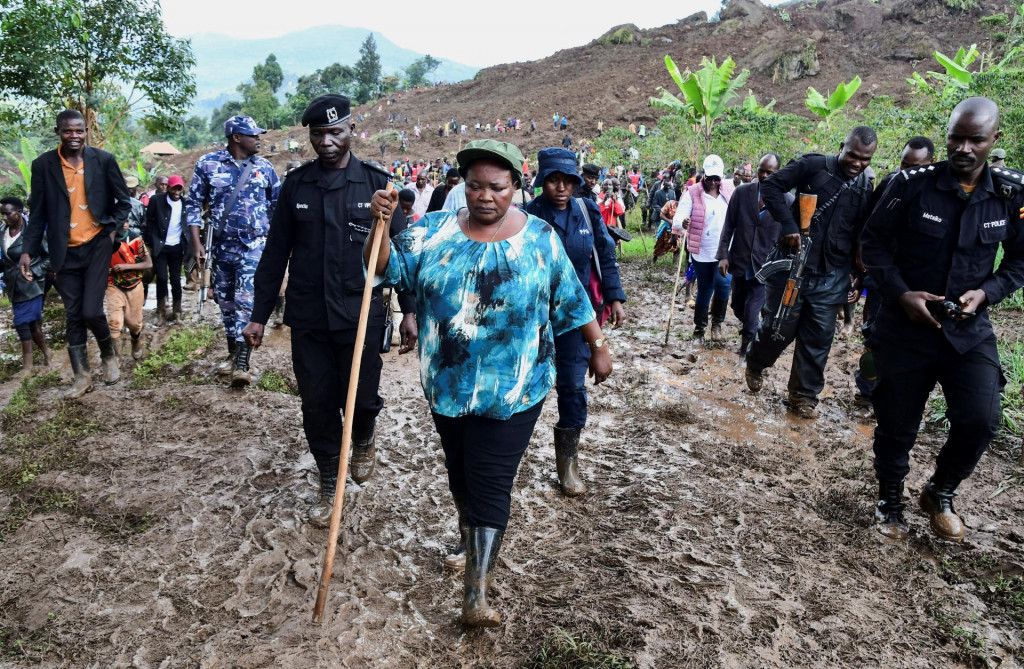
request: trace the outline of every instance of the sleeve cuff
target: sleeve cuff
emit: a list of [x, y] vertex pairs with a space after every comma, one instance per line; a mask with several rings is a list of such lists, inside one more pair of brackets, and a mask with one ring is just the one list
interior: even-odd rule
[[781, 226], [780, 235], [783, 236], [799, 233], [799, 228], [794, 218], [789, 218], [781, 222]]

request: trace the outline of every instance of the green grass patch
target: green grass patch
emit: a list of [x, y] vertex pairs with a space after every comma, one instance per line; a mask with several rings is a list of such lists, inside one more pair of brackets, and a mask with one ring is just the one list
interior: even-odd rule
[[523, 664], [524, 669], [629, 669], [635, 667], [629, 660], [608, 650], [604, 643], [583, 632], [571, 633], [557, 627], [554, 632], [548, 635], [543, 641], [541, 645]]
[[998, 344], [1000, 360], [1006, 377], [1007, 384], [1002, 396], [1002, 406], [1000, 422], [1000, 428], [1002, 432], [1016, 438], [1024, 432], [1024, 381], [1024, 340], [1018, 339], [1014, 341], [1001, 340]]
[[255, 386], [256, 389], [272, 392], [297, 395], [298, 391], [297, 385], [292, 380], [281, 374], [273, 370], [267, 370], [261, 374]]
[[34, 630], [21, 630], [16, 624], [9, 626], [0, 627], [0, 658], [5, 658], [11, 660], [20, 660], [33, 663], [39, 662], [49, 655], [55, 648], [53, 637], [57, 614], [51, 611], [45, 624]]
[[5, 428], [11, 429], [26, 417], [35, 411], [38, 406], [38, 400], [42, 390], [60, 385], [60, 375], [54, 370], [46, 373], [25, 379], [12, 396], [2, 412], [2, 423]]
[[974, 585], [978, 594], [990, 608], [990, 612], [995, 612], [1008, 618], [1018, 625], [1024, 625], [1024, 577], [1016, 565], [1002, 563], [998, 558], [990, 553], [976, 551], [947, 556], [940, 561], [939, 566], [940, 573], [945, 580], [954, 585], [969, 583]]
[[938, 626], [941, 637], [954, 645], [954, 657], [968, 666], [980, 669], [987, 669], [989, 665], [986, 647], [987, 641], [982, 635], [966, 627], [949, 613], [935, 608], [931, 613]]
[[10, 308], [11, 304], [9, 297], [5, 294], [0, 295], [0, 309], [5, 308]]
[[217, 337], [217, 329], [202, 326], [191, 328], [177, 329], [171, 332], [160, 348], [152, 353], [134, 368], [131, 387], [135, 389], [143, 389], [155, 387], [159, 381], [176, 376], [180, 380], [188, 380], [188, 377], [181, 374], [182, 368], [203, 355], [208, 347], [213, 344]]
[[963, 12], [967, 12], [976, 8], [979, 6], [977, 0], [943, 0], [947, 7]]
[[986, 16], [979, 19], [979, 23], [983, 25], [987, 25], [996, 27], [1000, 27], [1008, 25], [1010, 21], [1010, 19], [1006, 13], [998, 13], [992, 15]]

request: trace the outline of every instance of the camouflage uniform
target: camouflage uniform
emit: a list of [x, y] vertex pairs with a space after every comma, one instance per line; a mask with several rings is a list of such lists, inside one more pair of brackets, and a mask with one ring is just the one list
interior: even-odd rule
[[196, 164], [185, 205], [188, 225], [203, 227], [202, 210], [205, 202], [209, 207], [209, 223], [215, 226], [213, 249], [207, 251], [214, 259], [213, 271], [214, 297], [222, 311], [222, 317], [227, 337], [239, 342], [243, 341], [242, 331], [250, 319], [254, 296], [253, 276], [264, 248], [270, 220], [282, 185], [271, 163], [256, 154], [250, 158], [255, 164], [225, 221], [224, 209], [244, 168], [244, 162], [238, 163], [225, 148], [202, 156]]

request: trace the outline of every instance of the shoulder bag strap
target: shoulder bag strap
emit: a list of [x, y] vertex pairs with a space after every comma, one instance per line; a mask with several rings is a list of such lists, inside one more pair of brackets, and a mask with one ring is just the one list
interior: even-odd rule
[[581, 198], [574, 198], [577, 205], [581, 210], [589, 232], [591, 233], [593, 243], [592, 252], [594, 262], [594, 266], [599, 282], [603, 283], [603, 279], [600, 264], [600, 260], [597, 254], [595, 232], [585, 204]]
[[217, 232], [218, 238], [222, 235], [228, 217], [241, 192], [248, 180], [254, 166], [254, 161], [250, 158], [244, 164], [243, 170], [235, 186], [226, 203], [218, 227]]

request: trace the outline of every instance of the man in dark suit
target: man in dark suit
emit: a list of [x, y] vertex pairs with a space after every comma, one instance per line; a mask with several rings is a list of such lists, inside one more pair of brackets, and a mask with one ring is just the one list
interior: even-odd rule
[[109, 385], [119, 380], [119, 362], [104, 311], [104, 296], [108, 280], [115, 230], [128, 219], [131, 209], [130, 196], [123, 176], [114, 157], [110, 153], [87, 146], [87, 123], [79, 111], [66, 110], [57, 115], [55, 131], [60, 138], [59, 148], [41, 154], [31, 165], [31, 225], [26, 227], [24, 252], [20, 259], [21, 273], [31, 282], [31, 258], [39, 252], [44, 229], [46, 233], [55, 285], [63, 300], [66, 312], [66, 338], [75, 381], [68, 396], [77, 398], [92, 390], [92, 385], [86, 348], [87, 328], [92, 331], [98, 342], [104, 369], [104, 381]]
[[[743, 358], [758, 328], [760, 312], [765, 300], [765, 287], [754, 276], [763, 264], [768, 254], [779, 238], [780, 227], [765, 207], [760, 195], [760, 182], [781, 168], [779, 157], [773, 153], [767, 153], [759, 160], [756, 179], [751, 182], [737, 187], [729, 203], [717, 254], [719, 262], [718, 270], [722, 277], [732, 273], [732, 311], [742, 323], [739, 355]], [[787, 202], [791, 202], [793, 196], [787, 193]]]
[[[175, 174], [168, 177], [168, 189], [166, 194], [156, 194], [152, 197], [146, 211], [146, 226], [143, 239], [153, 258], [157, 284], [157, 313], [159, 321], [176, 320], [182, 316], [182, 301], [181, 272], [184, 258], [190, 255], [188, 228], [183, 205], [184, 182], [181, 176]], [[172, 310], [169, 315], [166, 311], [169, 280], [172, 300]]]

